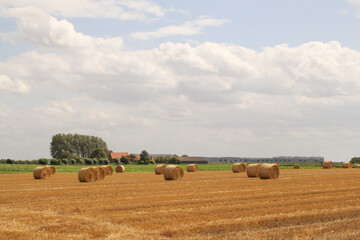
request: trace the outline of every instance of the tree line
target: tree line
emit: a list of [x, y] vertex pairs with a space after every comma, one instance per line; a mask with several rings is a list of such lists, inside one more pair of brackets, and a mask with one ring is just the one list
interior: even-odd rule
[[63, 152], [68, 152], [73, 155], [79, 156], [85, 158], [90, 157], [94, 149], [105, 149], [107, 152], [107, 145], [105, 141], [98, 137], [94, 136], [85, 135], [77, 134], [62, 134], [60, 133], [53, 136], [50, 145], [50, 153], [53, 158], [61, 158]]

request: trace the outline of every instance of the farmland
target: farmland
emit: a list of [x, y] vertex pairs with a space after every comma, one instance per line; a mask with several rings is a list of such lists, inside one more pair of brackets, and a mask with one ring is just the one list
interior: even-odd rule
[[[32, 173], [35, 168], [39, 166], [43, 166], [44, 165], [26, 164], [0, 164], [0, 174], [9, 174], [28, 173]], [[199, 171], [228, 171], [232, 169], [232, 163], [223, 163], [219, 164], [199, 164]], [[155, 165], [152, 164], [148, 165], [144, 165], [130, 164], [125, 166], [127, 172], [153, 172]], [[85, 167], [89, 167], [89, 165], [56, 165], [57, 172], [62, 173], [77, 173], [80, 169]], [[301, 168], [308, 169], [317, 169], [322, 168], [322, 164], [310, 163], [301, 164]], [[280, 169], [293, 169], [293, 164], [280, 164]], [[186, 170], [186, 164], [179, 164], [183, 169]], [[340, 168], [341, 164], [339, 163], [334, 165], [336, 168]], [[112, 166], [114, 168], [117, 166], [113, 163]]]
[[235, 174], [230, 171], [203, 171], [192, 173], [186, 173], [181, 181], [165, 181], [163, 177], [150, 172], [129, 172], [107, 176], [105, 180], [92, 183], [82, 183], [78, 182], [76, 173], [58, 173], [45, 180], [34, 180], [31, 174], [0, 174], [0, 239], [156, 239], [360, 239], [360, 230], [357, 224], [360, 220], [360, 169], [282, 169], [278, 180], [262, 180], [254, 178], [247, 178], [243, 172]]

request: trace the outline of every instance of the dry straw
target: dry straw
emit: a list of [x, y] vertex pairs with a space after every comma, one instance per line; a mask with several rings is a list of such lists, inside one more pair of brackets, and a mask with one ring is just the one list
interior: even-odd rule
[[277, 164], [261, 164], [259, 171], [259, 177], [262, 179], [277, 179], [279, 176], [279, 165]]
[[56, 172], [56, 168], [55, 167], [50, 165], [47, 165], [44, 167], [48, 167], [50, 170], [51, 171], [51, 175], [54, 175]]
[[158, 165], [154, 168], [154, 170], [156, 175], [160, 175], [164, 174], [165, 169], [167, 165], [165, 164], [160, 164]]
[[95, 169], [97, 172], [97, 180], [102, 180], [104, 179], [106, 175], [105, 170], [101, 167], [95, 167]]
[[78, 180], [81, 182], [95, 182], [97, 179], [97, 172], [95, 168], [89, 167], [91, 168], [81, 168], [78, 173]]
[[124, 173], [125, 171], [125, 167], [122, 165], [118, 165], [115, 170], [117, 174], [118, 173]]
[[50, 177], [51, 176], [51, 172], [50, 168], [46, 167], [36, 167], [34, 170], [33, 175], [35, 179], [46, 179]]
[[247, 167], [246, 174], [247, 172], [248, 177], [259, 177], [258, 173], [259, 171], [259, 167], [260, 169], [261, 164], [249, 164]]
[[198, 165], [196, 164], [190, 164], [188, 165], [187, 166], [187, 172], [195, 172], [199, 171]]
[[109, 165], [104, 165], [102, 166], [106, 172], [106, 175], [112, 175], [113, 173], [113, 168]]
[[167, 165], [164, 172], [164, 176], [165, 180], [179, 180], [183, 177], [184, 173], [183, 169], [181, 167], [174, 165]]
[[358, 164], [357, 163], [356, 168], [360, 168], [360, 164]]
[[323, 164], [323, 169], [330, 169], [334, 167], [333, 162], [331, 161], [324, 161]]
[[246, 172], [247, 166], [245, 163], [236, 163], [232, 165], [232, 169], [233, 173], [235, 173]]
[[346, 162], [342, 163], [342, 168], [352, 168], [352, 163], [350, 162]]
[[295, 164], [293, 168], [294, 169], [300, 169], [300, 168], [299, 164]]

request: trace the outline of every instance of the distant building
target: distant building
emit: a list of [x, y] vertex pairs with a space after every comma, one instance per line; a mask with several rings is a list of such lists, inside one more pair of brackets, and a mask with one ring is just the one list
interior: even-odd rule
[[[115, 158], [117, 158], [122, 159], [120, 158], [124, 156], [131, 157], [129, 156], [131, 155], [126, 152], [111, 152], [110, 155], [111, 159], [109, 160], [115, 160]], [[138, 154], [134, 154], [136, 155], [136, 159], [140, 159], [140, 155]]]
[[180, 163], [183, 164], [208, 164], [208, 160], [204, 157], [179, 157]]
[[157, 158], [158, 157], [166, 157], [168, 156], [171, 157], [175, 155], [171, 154], [149, 154], [149, 156], [153, 159]]
[[268, 162], [275, 163], [321, 163], [324, 161], [324, 157], [311, 157], [289, 156], [278, 156], [280, 157], [265, 158], [261, 158], [239, 157], [205, 157], [205, 159], [207, 159], [209, 163], [234, 163], [238, 162], [251, 163], [264, 163]]

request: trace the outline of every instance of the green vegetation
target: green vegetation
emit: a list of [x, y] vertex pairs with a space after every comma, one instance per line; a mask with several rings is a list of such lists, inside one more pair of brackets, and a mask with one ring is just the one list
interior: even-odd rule
[[351, 159], [351, 163], [354, 164], [360, 163], [360, 157], [354, 157]]
[[[53, 136], [50, 145], [50, 153], [53, 158], [71, 158], [73, 154], [75, 156], [88, 157], [92, 154], [94, 149], [100, 148], [107, 149], [107, 145], [105, 141], [98, 137], [85, 135], [75, 134], [60, 134], [60, 133]], [[97, 150], [96, 154], [102, 154], [101, 150]], [[63, 152], [66, 152], [66, 156], [62, 156]]]
[[[5, 174], [28, 173], [32, 173], [35, 168], [39, 166], [44, 166], [39, 164], [0, 164], [0, 174]], [[231, 171], [232, 167], [232, 163], [223, 163], [221, 164], [198, 164], [199, 168], [199, 171]], [[152, 164], [145, 165], [133, 164], [125, 165], [126, 172], [153, 172], [156, 165]], [[63, 173], [77, 173], [80, 169], [85, 167], [89, 167], [89, 165], [80, 164], [82, 165], [56, 165], [56, 172]], [[310, 163], [306, 163], [304, 164], [300, 164], [300, 169], [311, 169], [322, 168], [322, 164]], [[280, 169], [292, 169], [295, 164], [280, 164]], [[106, 159], [97, 161], [97, 165], [107, 164]], [[337, 163], [334, 167], [337, 168], [341, 168], [341, 163]], [[186, 164], [180, 164], [180, 165], [186, 172]], [[115, 169], [117, 164], [110, 164]], [[91, 160], [90, 158], [86, 160]]]
[[143, 150], [140, 155], [140, 161], [139, 159], [138, 164], [145, 165], [149, 164], [151, 159], [151, 158], [146, 150]]

